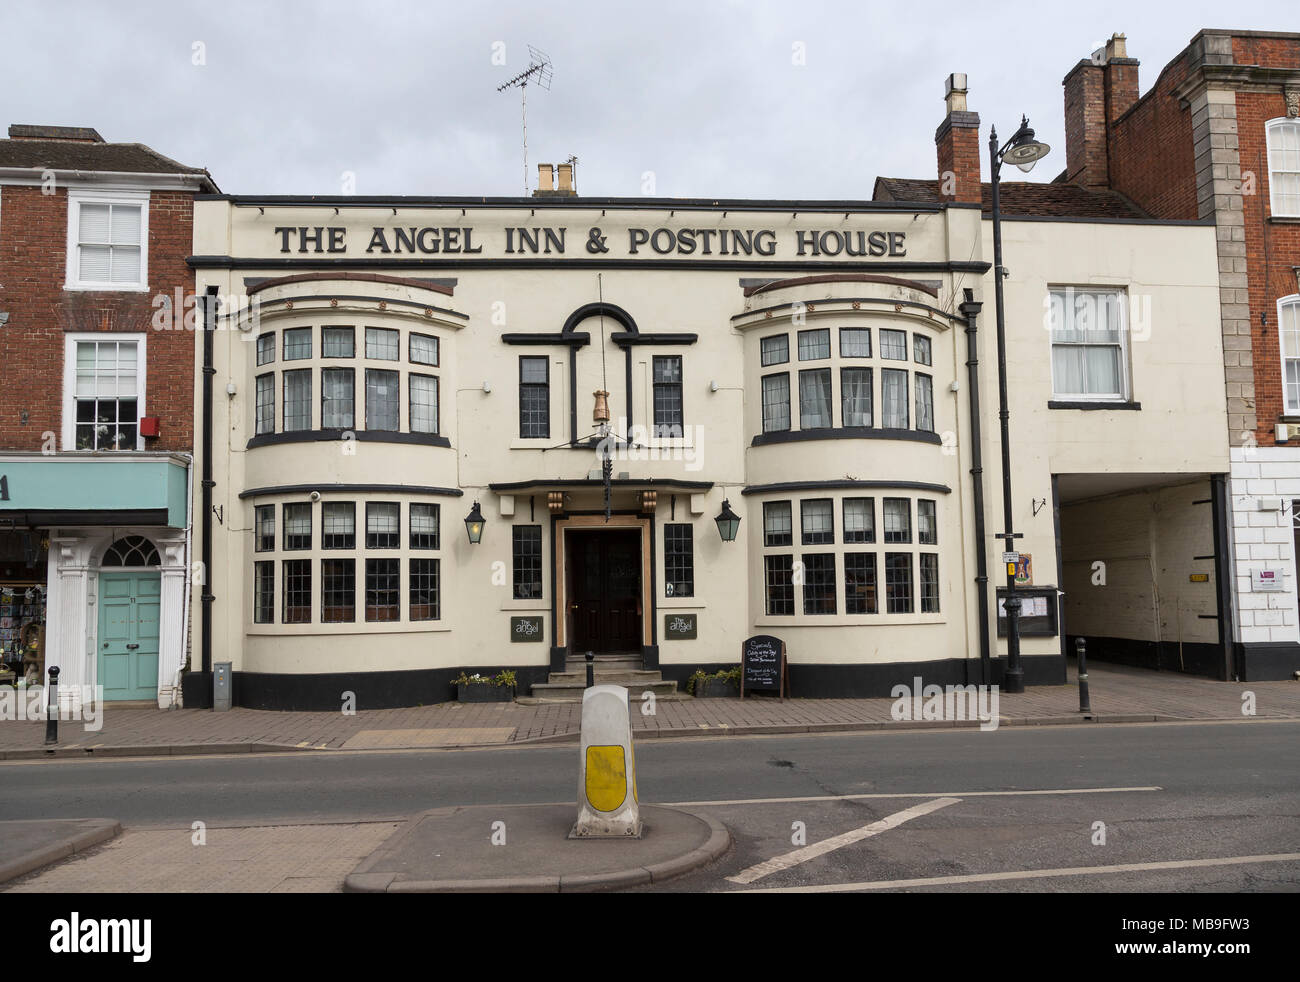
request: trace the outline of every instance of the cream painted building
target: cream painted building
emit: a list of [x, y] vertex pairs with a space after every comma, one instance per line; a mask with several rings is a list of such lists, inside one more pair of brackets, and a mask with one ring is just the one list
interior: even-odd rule
[[[529, 199], [199, 196], [193, 259], [199, 292], [217, 297], [195, 361], [212, 384], [196, 394], [196, 418], [210, 425], [211, 453], [195, 463], [195, 514], [208, 516], [207, 590], [195, 592], [196, 648], [186, 700], [203, 701], [202, 670], [230, 661], [238, 705], [305, 709], [410, 705], [453, 699], [455, 675], [515, 669], [523, 695], [587, 651], [625, 658], [680, 684], [696, 669], [736, 665], [745, 637], [774, 634], [787, 644], [794, 696], [885, 695], [895, 683], [998, 682], [1004, 662], [997, 626], [1001, 512], [990, 228], [977, 206], [952, 203], [611, 199], [545, 194]], [[1223, 384], [1213, 229], [1176, 223], [1064, 219], [1004, 225], [1013, 488], [1019, 551], [1032, 555], [1023, 645], [1027, 682], [1063, 681], [1065, 638], [1126, 617], [1125, 630], [1214, 645], [1213, 587], [1180, 595], [1176, 625], [1143, 592], [1187, 576], [1180, 566], [1144, 573], [1129, 551], [1178, 562], [1215, 551], [1206, 499], [1227, 461]], [[1068, 345], [1078, 296], [1121, 306], [1101, 359], [1121, 367], [1128, 397], [1103, 407], [1057, 399], [1052, 364], [1073, 364]], [[741, 519], [733, 541], [724, 540], [717, 520], [729, 511]], [[482, 513], [481, 541], [471, 543], [465, 518]], [[608, 433], [593, 416], [600, 400], [609, 405]]]

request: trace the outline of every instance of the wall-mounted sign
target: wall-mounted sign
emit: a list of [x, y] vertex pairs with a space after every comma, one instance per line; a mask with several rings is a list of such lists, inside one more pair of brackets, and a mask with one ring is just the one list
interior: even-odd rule
[[664, 634], [666, 640], [689, 640], [697, 638], [697, 615], [693, 613], [667, 613], [664, 620]]
[[542, 616], [511, 616], [510, 621], [510, 639], [512, 643], [519, 642], [541, 642], [544, 637], [544, 620]]
[[1208, 573], [1194, 573], [1189, 575], [1189, 582], [1202, 583], [1209, 582], [1210, 577]]
[[1285, 590], [1284, 578], [1280, 569], [1256, 569], [1251, 572], [1252, 582], [1252, 591], [1257, 592], [1281, 592]]
[[1032, 555], [1028, 553], [1020, 552], [1016, 561], [1015, 580], [1017, 586], [1024, 586], [1032, 584]]
[[811, 229], [634, 227], [619, 229], [585, 225], [570, 229], [566, 226], [516, 227], [485, 229], [461, 225], [447, 227], [393, 224], [366, 227], [328, 226], [275, 226], [272, 233], [280, 254], [344, 254], [393, 257], [439, 254], [481, 255], [486, 245], [489, 255], [576, 255], [588, 258], [610, 254], [621, 257], [643, 255], [700, 256], [773, 256], [790, 254], [796, 257], [897, 258], [907, 257], [907, 232], [876, 229], [815, 228]]

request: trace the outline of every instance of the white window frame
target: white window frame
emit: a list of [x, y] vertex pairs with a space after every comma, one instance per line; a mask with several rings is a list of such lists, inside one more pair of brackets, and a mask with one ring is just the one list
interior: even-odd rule
[[1294, 402], [1289, 397], [1286, 380], [1286, 367], [1288, 360], [1300, 361], [1300, 357], [1290, 359], [1286, 353], [1286, 347], [1283, 337], [1283, 329], [1284, 325], [1283, 312], [1285, 308], [1294, 308], [1298, 328], [1300, 328], [1300, 293], [1278, 299], [1277, 303], [1277, 314], [1279, 353], [1280, 357], [1279, 367], [1284, 405], [1284, 414], [1288, 416], [1300, 416], [1300, 399]]
[[[1052, 400], [1066, 402], [1126, 403], [1133, 400], [1130, 367], [1131, 354], [1129, 340], [1129, 301], [1127, 289], [1121, 286], [1095, 285], [1078, 286], [1072, 285], [1053, 285], [1048, 287], [1048, 322], [1047, 326], [1049, 365], [1052, 377]], [[1054, 342], [1050, 320], [1053, 295], [1065, 292], [1093, 294], [1112, 294], [1118, 297], [1118, 307], [1120, 311], [1119, 340], [1120, 355], [1119, 360], [1120, 394], [1069, 393], [1059, 390], [1055, 373]]]
[[[139, 391], [137, 395], [137, 420], [147, 415], [146, 404], [147, 388], [147, 334], [137, 333], [92, 332], [65, 334], [65, 355], [63, 379], [62, 442], [64, 452], [76, 451], [75, 429], [76, 417], [76, 356], [77, 344], [85, 342], [135, 342], [137, 346], [137, 378], [139, 382]], [[135, 450], [144, 449], [144, 439], [137, 424], [137, 436]], [[111, 451], [86, 450], [81, 453], [102, 453]]]
[[[1267, 121], [1265, 125], [1266, 139], [1266, 165], [1269, 177], [1270, 199], [1270, 214], [1274, 217], [1300, 218], [1300, 210], [1288, 212], [1279, 210], [1274, 173], [1293, 173], [1289, 171], [1273, 171], [1271, 157], [1275, 134], [1284, 128], [1294, 128], [1300, 133], [1300, 118], [1282, 117]], [[1295, 174], [1300, 175], [1298, 170]]]
[[[67, 244], [65, 290], [146, 292], [148, 288], [148, 264], [150, 191], [100, 191], [69, 188], [67, 210]], [[82, 281], [79, 276], [79, 237], [80, 209], [83, 204], [98, 204], [140, 206], [141, 216], [140, 275], [138, 281], [130, 283], [118, 282]]]

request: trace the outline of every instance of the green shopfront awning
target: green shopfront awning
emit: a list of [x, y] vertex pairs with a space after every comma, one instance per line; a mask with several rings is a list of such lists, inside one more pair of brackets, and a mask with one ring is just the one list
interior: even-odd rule
[[43, 527], [63, 525], [146, 525], [184, 528], [187, 523], [187, 460], [170, 454], [105, 453], [105, 454], [34, 455], [0, 455], [0, 524], [12, 527]]

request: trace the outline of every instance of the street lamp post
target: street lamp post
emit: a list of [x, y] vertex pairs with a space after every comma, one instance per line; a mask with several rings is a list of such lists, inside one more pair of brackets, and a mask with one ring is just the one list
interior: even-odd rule
[[[1036, 141], [1026, 118], [1022, 116], [1022, 124], [1010, 140], [1000, 149], [995, 127], [991, 129], [989, 144], [991, 172], [993, 240], [999, 394], [999, 408], [1003, 494], [1004, 531], [996, 537], [1003, 539], [1005, 552], [1014, 552], [1015, 539], [1022, 537], [1013, 531], [1005, 327], [1003, 279], [1007, 274], [1003, 266], [1000, 203], [1000, 169], [1003, 162], [1008, 160], [1027, 172], [1050, 151], [1047, 145]], [[1006, 562], [1007, 591], [1004, 603], [1007, 622], [1007, 665], [1002, 688], [1009, 693], [1024, 693], [1024, 675], [1020, 650], [1019, 621], [1022, 602], [1017, 593], [1015, 579], [1016, 563]]]

